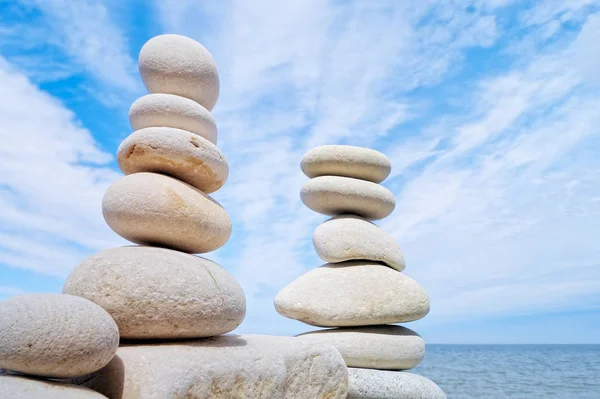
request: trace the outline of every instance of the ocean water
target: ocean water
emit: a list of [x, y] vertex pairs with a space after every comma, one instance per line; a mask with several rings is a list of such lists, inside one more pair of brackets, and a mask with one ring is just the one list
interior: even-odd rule
[[444, 390], [449, 399], [469, 399], [473, 398], [498, 399], [506, 398], [515, 399], [538, 399], [546, 398], [569, 399], [600, 399], [600, 345], [427, 345], [426, 356], [422, 363], [412, 371], [432, 379]]

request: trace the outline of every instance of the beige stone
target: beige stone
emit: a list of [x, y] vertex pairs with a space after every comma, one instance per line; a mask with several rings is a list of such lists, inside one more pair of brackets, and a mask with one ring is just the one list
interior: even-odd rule
[[348, 399], [446, 399], [444, 392], [432, 381], [422, 376], [406, 372], [373, 370], [356, 368], [349, 368], [349, 388]]
[[347, 393], [347, 369], [338, 351], [329, 346], [311, 345], [291, 337], [281, 337], [246, 335], [237, 336], [233, 335], [199, 340], [148, 345], [122, 346], [113, 361], [106, 367], [93, 375], [77, 380], [86, 386], [102, 393], [110, 398], [128, 399], [171, 398], [258, 399], [344, 399]]
[[228, 163], [221, 151], [209, 141], [195, 134], [180, 129], [165, 127], [151, 127], [136, 131], [124, 140], [119, 147], [117, 157], [120, 168], [127, 175], [142, 172], [151, 172], [164, 174], [174, 177], [187, 183], [206, 193], [213, 193], [223, 186], [227, 179], [229, 171]]
[[141, 49], [138, 61], [141, 77], [147, 89], [152, 93], [164, 93], [182, 96], [193, 100], [197, 102], [209, 111], [212, 110], [217, 101], [220, 87], [218, 71], [214, 59], [205, 47], [196, 41], [187, 37], [174, 34], [164, 34], [152, 38]]
[[405, 327], [393, 325], [379, 325], [381, 326], [353, 327], [319, 330], [299, 335], [298, 338], [316, 344], [332, 345], [340, 352], [348, 367], [356, 367], [376, 369], [403, 370], [414, 368], [423, 360], [425, 353], [425, 344], [422, 338], [415, 332]]
[[163, 339], [204, 337], [222, 334], [232, 331], [243, 321], [246, 308], [244, 292], [234, 277], [216, 263], [200, 257], [162, 248], [132, 246], [106, 250], [91, 256], [71, 272], [64, 286], [63, 292], [84, 297], [104, 308], [116, 320], [122, 338]]
[[105, 366], [113, 358], [119, 343], [119, 335], [117, 326], [109, 314], [100, 307], [85, 299], [70, 295], [52, 294], [25, 294], [0, 301], [0, 368], [27, 374], [50, 377], [70, 377], [83, 375], [97, 370]]
[[384, 218], [391, 214], [395, 206], [395, 200], [393, 194], [386, 188], [378, 184], [362, 180], [345, 177], [333, 176], [322, 176], [311, 179], [304, 184], [301, 190], [301, 199], [306, 206], [319, 213], [332, 216], [343, 214], [354, 214], [370, 220], [376, 220]]
[[360, 147], [343, 145], [323, 145], [309, 150], [304, 156], [301, 161], [301, 167], [304, 173], [311, 178], [325, 175], [342, 176], [370, 181], [376, 183], [382, 182], [389, 174], [391, 170], [391, 161], [382, 153], [372, 149]]
[[350, 260], [369, 260], [382, 262], [399, 271], [405, 270], [405, 262], [403, 253], [398, 243], [388, 234], [376, 225], [360, 217], [352, 215], [341, 215], [328, 220], [316, 228], [313, 235], [313, 245], [320, 258], [327, 262], [335, 263]]
[[225, 210], [213, 199], [199, 190], [174, 178], [154, 173], [136, 173], [124, 177], [112, 184], [105, 193], [102, 204], [104, 217], [108, 225], [118, 234], [124, 238], [138, 244], [166, 247], [190, 253], [203, 253], [215, 250], [225, 244], [231, 233], [231, 222]]
[[275, 299], [276, 310], [284, 316], [315, 326], [330, 327], [360, 326], [408, 322], [423, 318], [429, 312], [429, 298], [424, 289], [416, 282], [404, 274], [376, 262], [364, 261], [349, 261], [335, 264], [329, 263], [312, 270], [301, 276], [280, 291]]
[[170, 94], [158, 93], [143, 96], [136, 100], [131, 106], [129, 112], [129, 118], [131, 126], [135, 130], [151, 127], [168, 127], [182, 129], [201, 136], [216, 145], [218, 133], [216, 123], [211, 114], [208, 110], [196, 102], [184, 97]]
[[106, 399], [106, 397], [96, 392], [83, 387], [51, 381], [15, 375], [0, 375], [0, 398], [7, 399]]

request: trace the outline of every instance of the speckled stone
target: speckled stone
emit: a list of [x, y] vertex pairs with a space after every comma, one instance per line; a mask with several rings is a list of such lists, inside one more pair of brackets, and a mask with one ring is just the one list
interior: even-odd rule
[[304, 173], [311, 178], [325, 175], [342, 176], [371, 181], [375, 183], [380, 183], [388, 176], [391, 170], [391, 161], [382, 153], [372, 149], [360, 147], [343, 145], [325, 145], [313, 148], [304, 155], [301, 161], [301, 167]]
[[100, 307], [85, 299], [73, 295], [49, 294], [25, 294], [10, 298], [0, 302], [0, 368], [27, 374], [56, 378], [79, 376], [95, 371], [105, 366], [113, 358], [119, 343], [119, 335], [117, 325], [107, 312]]
[[170, 127], [185, 130], [201, 136], [216, 145], [218, 136], [217, 125], [210, 112], [198, 103], [185, 97], [170, 94], [158, 93], [143, 96], [136, 100], [131, 106], [129, 112], [129, 118], [131, 126], [135, 130], [151, 127]]
[[227, 213], [215, 200], [199, 190], [174, 178], [154, 173], [134, 173], [118, 180], [109, 187], [104, 196], [102, 204], [103, 214], [108, 225], [118, 234], [124, 238], [138, 244], [165, 247], [189, 253], [203, 253], [212, 251], [224, 245], [230, 237], [232, 225]]
[[446, 399], [444, 392], [432, 381], [422, 376], [405, 372], [395, 371], [386, 371], [355, 368], [349, 368], [349, 386], [348, 399]]
[[332, 327], [362, 326], [408, 322], [423, 318], [429, 312], [429, 298], [423, 287], [404, 274], [376, 262], [364, 261], [349, 261], [341, 263], [327, 264], [312, 270], [301, 276], [280, 291], [275, 298], [275, 306], [277, 311], [284, 316], [315, 326]]
[[246, 306], [244, 292], [234, 277], [216, 263], [200, 257], [162, 248], [130, 246], [106, 250], [89, 257], [70, 273], [62, 292], [84, 297], [104, 308], [118, 324], [121, 337], [139, 339], [165, 339], [206, 337], [227, 333], [239, 326], [245, 315]]
[[348, 367], [354, 367], [395, 370], [407, 370], [415, 367], [423, 360], [425, 353], [425, 344], [422, 338], [415, 332], [405, 327], [393, 325], [375, 326], [318, 330], [299, 335], [298, 338], [317, 344], [330, 344], [340, 351]]
[[215, 61], [206, 48], [196, 41], [187, 37], [174, 34], [165, 34], [154, 37], [144, 44], [140, 52], [138, 61], [141, 77], [147, 89], [152, 93], [163, 93], [177, 95], [191, 99], [197, 102], [209, 111], [212, 110], [217, 101], [220, 88], [219, 77]]
[[398, 243], [388, 234], [376, 225], [362, 218], [352, 215], [342, 215], [328, 220], [316, 228], [313, 235], [313, 245], [319, 257], [327, 262], [335, 263], [350, 260], [369, 260], [382, 262], [399, 271], [405, 270], [405, 263], [403, 253]]
[[320, 176], [307, 181], [301, 188], [301, 200], [308, 207], [316, 212], [327, 215], [334, 216], [342, 214], [354, 214], [369, 220], [375, 220], [382, 219], [391, 214], [395, 207], [395, 200], [393, 194], [383, 186], [368, 181], [345, 177], [333, 176]]
[[209, 141], [195, 134], [180, 129], [164, 127], [151, 127], [135, 131], [122, 142], [117, 152], [117, 158], [120, 168], [126, 175], [141, 172], [151, 172], [165, 174], [183, 181], [208, 194], [216, 191], [223, 186], [227, 179], [229, 171], [228, 163], [221, 151]]
[[83, 387], [51, 381], [16, 375], [0, 375], [0, 398], [7, 399], [106, 399], [106, 397], [96, 392]]

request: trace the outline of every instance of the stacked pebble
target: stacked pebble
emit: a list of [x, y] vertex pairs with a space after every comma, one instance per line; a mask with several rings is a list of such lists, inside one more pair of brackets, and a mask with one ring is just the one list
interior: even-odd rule
[[301, 198], [305, 205], [318, 213], [334, 216], [314, 230], [313, 243], [319, 257], [328, 263], [303, 275], [281, 290], [275, 299], [275, 307], [280, 314], [314, 326], [335, 328], [315, 331], [299, 335], [298, 338], [313, 343], [330, 344], [339, 350], [349, 369], [349, 398], [420, 398], [435, 399], [446, 397], [436, 384], [423, 377], [399, 371], [414, 368], [423, 360], [425, 348], [424, 341], [417, 333], [407, 328], [390, 324], [414, 321], [422, 318], [429, 312], [429, 298], [424, 289], [416, 282], [402, 273], [405, 267], [404, 256], [399, 246], [391, 236], [370, 221], [386, 218], [396, 206], [392, 192], [379, 185], [391, 172], [391, 163], [385, 155], [375, 150], [351, 146], [327, 145], [312, 149], [302, 159], [301, 166], [304, 173], [311, 179], [302, 186]]
[[143, 82], [151, 93], [136, 100], [130, 108], [129, 117], [134, 132], [120, 144], [117, 154], [118, 165], [126, 175], [108, 188], [102, 202], [103, 215], [108, 225], [119, 235], [139, 245], [106, 250], [90, 257], [73, 270], [64, 285], [63, 292], [89, 299], [106, 310], [118, 324], [121, 339], [171, 339], [209, 337], [226, 333], [236, 328], [245, 317], [245, 296], [238, 282], [218, 264], [192, 254], [213, 251], [226, 243], [230, 236], [232, 226], [228, 215], [218, 202], [208, 195], [222, 187], [228, 177], [228, 163], [217, 146], [217, 128], [210, 112], [216, 103], [219, 91], [219, 77], [213, 57], [200, 43], [183, 36], [168, 34], [152, 38], [140, 49], [139, 68]]

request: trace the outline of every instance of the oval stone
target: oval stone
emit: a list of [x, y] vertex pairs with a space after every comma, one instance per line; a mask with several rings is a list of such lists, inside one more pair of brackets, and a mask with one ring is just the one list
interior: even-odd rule
[[303, 157], [301, 161], [301, 167], [306, 176], [311, 178], [325, 175], [342, 176], [371, 181], [375, 183], [379, 183], [386, 179], [391, 170], [391, 161], [382, 153], [372, 149], [360, 147], [343, 145], [323, 145], [309, 150]]
[[353, 178], [334, 176], [322, 176], [311, 179], [304, 184], [301, 190], [301, 200], [308, 207], [316, 212], [331, 216], [343, 214], [354, 214], [369, 220], [375, 220], [382, 219], [391, 214], [395, 207], [395, 200], [393, 194], [386, 188], [378, 184]]
[[161, 173], [174, 177], [187, 183], [206, 193], [213, 193], [223, 186], [227, 179], [229, 171], [228, 163], [221, 151], [209, 141], [195, 134], [180, 129], [165, 127], [151, 127], [135, 131], [121, 143], [117, 152], [117, 160], [122, 171], [127, 175], [142, 172], [148, 172]]
[[130, 241], [143, 245], [162, 246], [190, 253], [203, 253], [212, 251], [224, 245], [230, 237], [232, 225], [229, 216], [219, 203], [203, 192], [185, 183], [171, 177], [153, 173], [135, 173], [119, 179], [107, 189], [102, 201], [103, 215], [108, 225], [118, 234]]
[[104, 395], [83, 387], [46, 380], [37, 379], [15, 375], [0, 375], [0, 398], [11, 399], [107, 399]]
[[61, 378], [85, 375], [104, 367], [113, 357], [119, 345], [119, 334], [117, 326], [109, 314], [100, 307], [85, 299], [73, 295], [48, 294], [26, 294], [10, 298], [0, 302], [0, 368], [32, 375]]
[[316, 228], [313, 235], [313, 244], [318, 256], [326, 262], [335, 263], [350, 260], [369, 260], [382, 262], [399, 271], [405, 270], [405, 260], [399, 244], [388, 234], [376, 225], [362, 218], [352, 215], [341, 215], [328, 220]]
[[219, 77], [215, 61], [207, 49], [198, 42], [190, 38], [174, 34], [165, 34], [154, 37], [144, 44], [140, 52], [138, 61], [141, 77], [148, 91], [152, 93], [164, 93], [182, 96], [197, 102], [209, 111], [212, 110], [217, 101], [220, 88]]
[[277, 311], [284, 316], [315, 326], [331, 327], [362, 326], [408, 322], [423, 318], [429, 312], [429, 298], [425, 290], [416, 282], [404, 274], [376, 262], [362, 261], [348, 261], [343, 263], [327, 264], [312, 270], [301, 276], [280, 291], [275, 298], [275, 306]]
[[105, 250], [89, 257], [70, 273], [62, 292], [84, 297], [104, 308], [115, 319], [122, 338], [151, 339], [196, 338], [213, 336], [227, 333], [239, 326], [245, 315], [246, 305], [244, 292], [235, 278], [222, 267], [211, 261], [200, 257], [162, 248], [133, 246]]
[[404, 370], [414, 368], [423, 360], [425, 352], [425, 344], [423, 339], [415, 332], [405, 327], [393, 325], [384, 325], [380, 326], [328, 329], [301, 334], [297, 338], [316, 344], [324, 344], [333, 346], [340, 352], [348, 367], [356, 367], [377, 369]]
[[348, 399], [442, 399], [446, 399], [444, 392], [432, 381], [422, 376], [406, 372], [373, 370], [357, 368], [348, 368], [349, 380]]
[[143, 96], [136, 100], [131, 106], [129, 112], [129, 118], [131, 126], [134, 130], [138, 130], [149, 127], [168, 127], [182, 129], [199, 135], [216, 145], [218, 136], [216, 123], [209, 111], [196, 102], [184, 97], [170, 94], [158, 93]]

